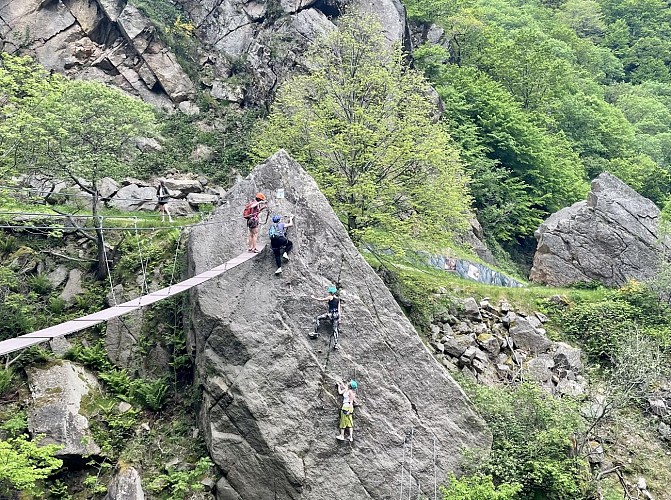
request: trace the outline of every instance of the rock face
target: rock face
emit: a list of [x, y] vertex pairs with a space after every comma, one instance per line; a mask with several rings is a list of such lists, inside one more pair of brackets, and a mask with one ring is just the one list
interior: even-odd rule
[[33, 405], [28, 418], [28, 427], [32, 435], [44, 434], [43, 444], [56, 444], [64, 447], [55, 454], [61, 457], [81, 456], [100, 453], [100, 449], [91, 435], [87, 418], [80, 413], [82, 399], [92, 391], [99, 390], [96, 378], [82, 367], [69, 362], [62, 361], [47, 368], [27, 367], [26, 371], [33, 400]]
[[[492, 437], [457, 385], [429, 353], [385, 286], [356, 250], [343, 227], [314, 182], [284, 151], [280, 151], [230, 190], [208, 226], [194, 227], [188, 247], [189, 273], [200, 273], [237, 255], [245, 249], [246, 227], [240, 214], [243, 206], [259, 190], [268, 196], [273, 213], [295, 213], [296, 226], [288, 230], [295, 247], [281, 277], [274, 275], [275, 263], [269, 251], [191, 292], [190, 341], [203, 390], [201, 422], [211, 456], [226, 476], [217, 483], [218, 498], [260, 499], [389, 498], [397, 494], [401, 468], [405, 465], [405, 485], [427, 489], [433, 481], [433, 449], [435, 441], [438, 478], [459, 467], [463, 448], [489, 448]], [[309, 299], [311, 295], [322, 296], [331, 282], [340, 285], [343, 315], [339, 351], [328, 351], [328, 332], [316, 341], [308, 338], [314, 316], [323, 312], [324, 304]], [[355, 410], [355, 443], [341, 443], [336, 440], [339, 404], [334, 381], [357, 377], [363, 404]], [[408, 456], [403, 466], [403, 456], [413, 439], [412, 479], [408, 479]], [[267, 243], [267, 226], [262, 224], [259, 244]]]
[[[200, 81], [192, 81], [151, 22], [133, 3], [125, 0], [0, 0], [0, 49], [12, 53], [28, 53], [48, 68], [77, 77], [102, 81], [117, 86], [158, 106], [178, 108], [188, 114], [199, 112], [193, 101], [197, 85], [216, 99], [236, 104], [265, 101], [283, 80], [302, 65], [301, 60], [308, 43], [318, 36], [336, 28], [329, 18], [338, 16], [346, 5], [372, 15], [381, 22], [384, 36], [390, 43], [402, 42], [407, 49], [410, 41], [404, 8], [399, 0], [350, 0], [342, 3], [307, 0], [248, 1], [244, 0], [178, 0], [171, 2], [182, 13], [181, 17], [186, 36], [198, 38], [198, 61], [190, 61], [190, 75], [198, 73]], [[234, 78], [242, 62], [251, 80], [246, 88], [239, 86], [239, 78]]]
[[84, 78], [98, 80], [115, 85], [154, 104], [167, 107], [192, 97], [195, 93], [194, 85], [176, 60], [175, 56], [156, 35], [155, 29], [149, 20], [131, 4], [123, 0], [58, 0], [47, 2], [39, 0], [0, 0], [0, 38], [2, 50], [12, 53], [19, 51], [33, 55], [47, 68]]
[[660, 212], [653, 202], [643, 197], [611, 174], [603, 173], [593, 180], [591, 190], [586, 201], [579, 202], [554, 214], [540, 226], [535, 235], [538, 243], [530, 276], [530, 280], [556, 286], [563, 286], [582, 281], [596, 280], [606, 285], [613, 286], [621, 285], [629, 279], [645, 280], [655, 275], [660, 250], [663, 245], [668, 253], [671, 248], [671, 240], [667, 239], [660, 244], [658, 229]]

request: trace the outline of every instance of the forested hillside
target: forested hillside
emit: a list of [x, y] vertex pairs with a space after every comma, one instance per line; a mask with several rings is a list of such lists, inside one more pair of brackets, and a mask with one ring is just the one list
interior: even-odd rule
[[546, 215], [583, 197], [587, 181], [603, 171], [610, 171], [661, 206], [669, 191], [671, 100], [670, 50], [671, 10], [663, 0], [625, 1], [568, 0], [564, 1], [459, 1], [407, 0], [408, 16], [414, 21], [417, 46], [413, 59], [439, 91], [445, 105], [444, 118], [471, 175], [471, 187], [480, 220], [489, 238], [494, 239], [512, 249], [520, 240], [530, 246], [532, 233]]

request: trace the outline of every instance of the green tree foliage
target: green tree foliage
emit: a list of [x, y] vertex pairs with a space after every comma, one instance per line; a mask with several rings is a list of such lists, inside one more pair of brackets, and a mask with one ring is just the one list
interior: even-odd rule
[[295, 76], [281, 88], [268, 118], [260, 129], [255, 154], [262, 159], [283, 147], [310, 171], [355, 239], [368, 238], [372, 229], [388, 228], [391, 244], [402, 235], [426, 239], [437, 238], [462, 225], [470, 200], [466, 187], [467, 179], [451, 140], [444, 127], [433, 118], [435, 104], [430, 101], [428, 84], [420, 74], [407, 67], [400, 47], [388, 47], [377, 21], [353, 12], [339, 19], [339, 30], [330, 33], [318, 41], [308, 57], [309, 75]]
[[10, 497], [15, 492], [35, 492], [39, 481], [47, 478], [62, 466], [62, 460], [58, 459], [52, 455], [60, 448], [55, 445], [39, 446], [39, 440], [30, 440], [25, 436], [20, 436], [6, 441], [0, 440], [0, 494]]
[[[132, 173], [133, 157], [139, 153], [132, 139], [153, 134], [155, 115], [149, 105], [120, 91], [96, 82], [84, 81], [70, 81], [56, 75], [47, 76], [41, 69], [43, 77], [38, 83], [29, 78], [23, 78], [13, 87], [15, 98], [5, 109], [4, 121], [0, 125], [0, 142], [11, 146], [13, 154], [3, 154], [4, 164], [12, 162], [12, 167], [25, 172], [37, 172], [71, 180], [90, 195], [97, 235], [98, 261], [98, 277], [106, 277], [105, 255], [101, 222], [97, 217], [99, 195], [98, 184], [103, 177], [119, 178]], [[5, 54], [2, 59], [5, 71], [23, 73], [33, 70], [36, 66], [27, 58], [18, 59]]]
[[495, 486], [491, 477], [477, 474], [476, 475], [463, 477], [459, 479], [453, 476], [448, 480], [448, 486], [441, 489], [443, 500], [515, 500], [521, 489], [521, 485], [517, 484], [504, 484]]
[[[516, 388], [492, 388], [476, 385], [468, 387], [469, 395], [492, 431], [493, 441], [491, 455], [479, 459], [474, 471], [484, 476], [491, 475], [497, 482], [510, 484], [505, 491], [511, 491], [517, 484], [522, 485], [521, 491], [514, 498], [531, 500], [539, 498], [550, 499], [565, 499], [586, 498], [583, 474], [587, 464], [573, 456], [573, 436], [583, 425], [581, 417], [572, 403], [546, 395], [538, 388], [530, 384], [524, 384]], [[494, 496], [484, 498], [500, 498]]]

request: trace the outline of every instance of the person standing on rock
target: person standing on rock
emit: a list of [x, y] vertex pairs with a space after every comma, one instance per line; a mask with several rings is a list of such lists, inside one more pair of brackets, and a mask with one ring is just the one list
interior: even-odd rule
[[325, 313], [318, 316], [314, 319], [314, 333], [309, 334], [311, 338], [317, 338], [319, 335], [318, 331], [321, 320], [327, 319], [331, 320], [333, 330], [334, 342], [334, 349], [338, 349], [340, 317], [340, 299], [336, 296], [337, 290], [336, 286], [330, 285], [327, 290], [328, 295], [322, 299], [311, 295], [311, 298], [318, 301], [328, 302], [328, 311]]
[[341, 407], [339, 424], [340, 434], [336, 438], [341, 441], [345, 441], [345, 429], [349, 429], [349, 442], [353, 441], [353, 419], [354, 405], [356, 401], [356, 390], [358, 386], [357, 380], [351, 380], [347, 386], [343, 381], [338, 381], [338, 392], [343, 398], [343, 402]]
[[[275, 273], [277, 275], [282, 273], [282, 259], [289, 260], [288, 253], [292, 250], [293, 244], [286, 236], [286, 229], [293, 226], [293, 215], [289, 215], [289, 222], [285, 224], [281, 222], [281, 215], [273, 215], [272, 219], [272, 223], [269, 229], [269, 235], [272, 249], [277, 266]], [[281, 252], [283, 248], [285, 252]]]
[[164, 180], [160, 180], [157, 188], [156, 195], [158, 199], [158, 205], [159, 211], [162, 216], [162, 222], [166, 221], [165, 220], [165, 216], [167, 215], [171, 224], [173, 221], [167, 204], [170, 196], [169, 192], [166, 186]]
[[247, 203], [243, 212], [243, 218], [246, 219], [249, 232], [247, 244], [248, 248], [248, 252], [258, 252], [256, 247], [259, 229], [259, 217], [262, 210], [267, 210], [266, 196], [262, 193], [257, 193], [254, 200]]

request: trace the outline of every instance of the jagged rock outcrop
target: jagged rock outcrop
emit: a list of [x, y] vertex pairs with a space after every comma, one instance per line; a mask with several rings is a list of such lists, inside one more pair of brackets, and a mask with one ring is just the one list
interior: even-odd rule
[[38, 0], [0, 0], [0, 47], [3, 51], [33, 54], [46, 68], [83, 78], [99, 80], [117, 86], [158, 106], [168, 107], [195, 96], [195, 87], [178, 62], [174, 54], [156, 35], [154, 26], [137, 8], [123, 0], [57, 0], [49, 2]]
[[[296, 246], [281, 276], [274, 275], [275, 263], [267, 248], [260, 256], [191, 291], [190, 299], [192, 311], [189, 336], [203, 393], [201, 423], [210, 453], [225, 475], [217, 484], [218, 498], [261, 499], [390, 498], [397, 494], [405, 447], [413, 439], [412, 479], [408, 478], [408, 457], [405, 464], [405, 485], [426, 490], [433, 481], [433, 452], [435, 444], [438, 479], [459, 468], [464, 448], [488, 448], [492, 439], [483, 422], [473, 411], [463, 392], [427, 350], [383, 283], [356, 250], [344, 228], [313, 181], [284, 151], [280, 151], [230, 190], [208, 225], [194, 228], [188, 242], [189, 273], [204, 272], [245, 250], [246, 229], [240, 210], [259, 189], [267, 194], [273, 213], [295, 213], [296, 226], [288, 233]], [[328, 338], [308, 339], [313, 317], [323, 311], [323, 304], [310, 299], [311, 295], [322, 295], [329, 283], [337, 283], [341, 291], [343, 315], [340, 350], [328, 351]], [[339, 443], [336, 439], [339, 404], [333, 381], [357, 376], [364, 402], [355, 412], [355, 443]], [[267, 243], [267, 226], [261, 226], [260, 244]]]
[[[0, 0], [0, 50], [32, 54], [47, 68], [81, 78], [94, 79], [115, 85], [158, 106], [173, 107], [178, 104], [183, 113], [196, 114], [200, 111], [192, 102], [197, 88], [209, 92], [214, 99], [235, 103], [262, 102], [270, 97], [279, 84], [299, 67], [307, 44], [318, 36], [336, 28], [330, 18], [341, 14], [345, 4], [376, 17], [383, 26], [383, 34], [390, 43], [401, 42], [409, 50], [410, 40], [404, 7], [399, 0], [351, 0], [342, 4], [328, 0], [268, 1], [220, 0], [204, 2], [196, 0], [180, 0], [172, 3], [184, 11], [182, 22], [198, 40], [197, 56], [190, 62], [200, 81], [192, 81], [173, 52], [162, 40], [149, 19], [131, 3], [124, 0]], [[242, 63], [251, 78], [244, 88], [235, 77]]]
[[61, 445], [62, 449], [56, 452], [56, 456], [67, 457], [81, 457], [102, 452], [90, 433], [88, 420], [81, 412], [82, 399], [93, 391], [99, 391], [98, 383], [95, 377], [81, 366], [65, 361], [61, 361], [45, 368], [31, 366], [26, 368], [29, 386], [33, 397], [33, 403], [28, 418], [28, 427], [32, 435], [45, 435], [41, 443]]
[[586, 201], [578, 202], [550, 216], [535, 233], [538, 244], [530, 276], [532, 281], [558, 286], [563, 286], [582, 281], [595, 280], [610, 286], [621, 285], [629, 279], [646, 280], [655, 276], [662, 248], [667, 252], [671, 249], [671, 239], [667, 238], [661, 243], [658, 229], [660, 211], [652, 201], [643, 197], [613, 175], [603, 172], [592, 181], [591, 191]]

